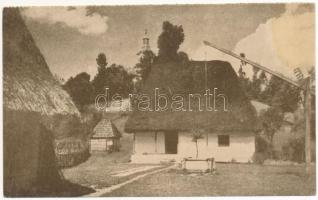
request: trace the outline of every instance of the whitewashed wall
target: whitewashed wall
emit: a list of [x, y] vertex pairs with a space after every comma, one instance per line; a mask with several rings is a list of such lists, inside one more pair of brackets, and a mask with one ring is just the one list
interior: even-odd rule
[[[209, 135], [205, 134], [203, 139], [198, 139], [198, 147], [199, 151], [198, 158], [204, 158], [213, 157], [219, 162], [230, 162], [234, 160], [238, 162], [248, 162], [252, 160], [253, 155], [255, 151], [255, 138], [253, 134], [248, 135], [246, 134], [237, 134], [239, 133], [230, 134], [230, 146], [218, 146], [218, 134], [212, 133], [207, 134]], [[190, 133], [182, 132], [179, 135], [178, 154], [182, 157], [191, 157], [196, 158], [196, 147], [195, 142], [192, 141], [192, 137]]]
[[[210, 134], [205, 134], [203, 139], [198, 139], [199, 154], [199, 158], [206, 158], [213, 157], [219, 162], [230, 162], [234, 160], [238, 162], [248, 162], [252, 160], [253, 155], [255, 151], [255, 138], [253, 134], [242, 134], [236, 133], [230, 134], [230, 146], [223, 147], [219, 147], [218, 144], [217, 133], [208, 133]], [[163, 132], [157, 132], [157, 141], [155, 138], [155, 132], [146, 132], [142, 133], [140, 132], [135, 134], [135, 144], [134, 142], [135, 157], [142, 160], [143, 159], [148, 160], [144, 157], [140, 157], [141, 155], [146, 154], [163, 154], [163, 159], [165, 154], [165, 141]], [[179, 159], [186, 157], [196, 157], [196, 146], [192, 139], [191, 133], [183, 132], [179, 132], [178, 154], [174, 155], [169, 155], [169, 159], [173, 156]], [[156, 156], [156, 159], [160, 159], [160, 158]]]
[[160, 153], [165, 153], [165, 142], [164, 133], [162, 132], [157, 132], [157, 140], [156, 137], [156, 133], [154, 132], [143, 132], [135, 134], [134, 150], [136, 154], [146, 154], [144, 153], [152, 154], [157, 153], [162, 154]]

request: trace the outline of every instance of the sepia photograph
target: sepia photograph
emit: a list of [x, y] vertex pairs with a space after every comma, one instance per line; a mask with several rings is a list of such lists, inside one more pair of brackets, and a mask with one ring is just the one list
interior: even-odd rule
[[316, 190], [315, 33], [315, 3], [236, 3], [132, 5], [54, 5], [53, 0], [51, 6], [6, 6], [2, 8], [2, 54], [3, 126], [3, 197], [179, 197], [252, 196], [316, 196]]

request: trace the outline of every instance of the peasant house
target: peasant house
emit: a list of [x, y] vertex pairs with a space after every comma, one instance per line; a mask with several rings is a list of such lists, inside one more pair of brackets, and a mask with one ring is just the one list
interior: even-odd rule
[[[131, 158], [132, 162], [139, 163], [158, 163], [162, 161], [179, 161], [184, 158], [200, 158], [204, 159], [214, 157], [217, 162], [241, 162], [243, 163], [252, 162], [252, 158], [255, 151], [255, 133], [259, 128], [256, 110], [240, 88], [237, 76], [231, 65], [227, 62], [214, 60], [206, 62], [198, 61], [189, 61], [187, 65], [171, 62], [154, 65], [139, 94], [148, 95], [149, 99], [148, 105], [144, 99], [135, 98], [132, 103], [134, 111], [129, 117], [125, 126], [125, 131], [129, 133], [133, 134], [134, 141], [133, 154]], [[212, 94], [207, 94], [211, 97], [206, 101], [207, 93], [207, 88]], [[154, 90], [158, 90], [159, 96], [154, 95]], [[205, 75], [205, 66], [208, 72]]]

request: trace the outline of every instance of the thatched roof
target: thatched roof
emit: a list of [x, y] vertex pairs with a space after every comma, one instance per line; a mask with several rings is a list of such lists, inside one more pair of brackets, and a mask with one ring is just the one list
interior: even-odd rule
[[93, 135], [90, 137], [95, 138], [112, 138], [121, 137], [121, 135], [117, 128], [110, 120], [103, 118], [95, 127], [93, 131]]
[[61, 114], [74, 114], [79, 116], [79, 112], [72, 101], [69, 95], [61, 88], [59, 84], [54, 78], [43, 56], [34, 41], [22, 18], [18, 8], [10, 8], [4, 9], [3, 16], [3, 91], [4, 108], [9, 110], [32, 111], [46, 115]]
[[[240, 88], [237, 76], [231, 65], [227, 62], [221, 61], [208, 61], [207, 63], [199, 61], [191, 61], [187, 67], [177, 63], [172, 63], [158, 64], [153, 67], [151, 72], [139, 94], [146, 94], [151, 96], [151, 109], [154, 110], [154, 88], [159, 88], [160, 94], [165, 94], [170, 97], [177, 93], [182, 95], [186, 100], [186, 111], [175, 111], [172, 107], [165, 111], [141, 111], [135, 110], [130, 116], [124, 129], [128, 132], [145, 131], [185, 130], [202, 129], [208, 131], [223, 131], [246, 132], [255, 131], [258, 127], [255, 108], [253, 107], [248, 99]], [[216, 100], [216, 107], [218, 111], [207, 111], [205, 108], [202, 112], [198, 110], [198, 102], [193, 100], [189, 104], [188, 96], [195, 93], [203, 95], [205, 91], [205, 63], [208, 70], [207, 77], [207, 87], [213, 94], [213, 88], [217, 88], [217, 94], [223, 94], [227, 96], [228, 100], [228, 111], [223, 111], [223, 101]], [[201, 106], [205, 107], [205, 101], [201, 98]], [[139, 101], [134, 101], [132, 105], [137, 105]], [[190, 106], [193, 111], [189, 111]]]

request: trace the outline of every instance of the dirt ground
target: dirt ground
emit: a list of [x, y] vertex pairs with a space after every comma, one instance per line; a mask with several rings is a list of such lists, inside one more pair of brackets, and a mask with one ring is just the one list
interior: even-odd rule
[[69, 168], [63, 169], [62, 172], [65, 178], [72, 183], [78, 184], [89, 188], [98, 189], [111, 186], [117, 184], [121, 183], [130, 179], [145, 172], [154, 170], [165, 166], [157, 165], [133, 164], [129, 163], [130, 158], [132, 149], [132, 135], [124, 133], [124, 134], [121, 140], [121, 144], [122, 146], [120, 152], [106, 153], [107, 152], [97, 153], [93, 153], [87, 161], [77, 166]]
[[103, 196], [230, 196], [255, 195], [259, 196], [268, 195], [272, 196], [273, 195], [315, 195], [315, 166], [312, 166], [308, 177], [305, 173], [303, 165], [293, 166], [272, 166], [249, 164], [217, 164], [217, 173], [213, 175], [193, 174], [187, 174], [180, 170], [172, 169], [169, 171], [148, 176], [105, 195]]

